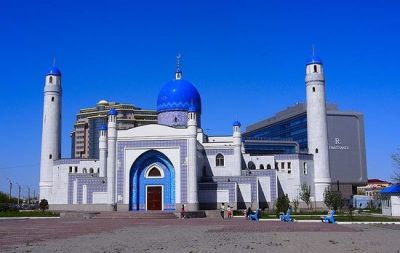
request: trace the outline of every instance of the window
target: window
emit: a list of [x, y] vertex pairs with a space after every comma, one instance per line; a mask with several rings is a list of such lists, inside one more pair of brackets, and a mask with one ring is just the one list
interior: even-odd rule
[[49, 78], [49, 83], [52, 83], [53, 79], [53, 77], [51, 75]]
[[85, 168], [83, 168], [83, 173], [87, 173], [87, 169]]
[[278, 170], [279, 172], [278, 163], [279, 162], [275, 162], [275, 170]]
[[314, 88], [313, 86], [312, 91], [315, 92], [315, 87]]
[[94, 173], [94, 169], [92, 168], [90, 168], [89, 171], [90, 173]]
[[50, 154], [49, 157], [49, 159], [52, 159], [52, 154]]
[[78, 167], [76, 165], [75, 167], [75, 173], [79, 172], [78, 171]]
[[288, 164], [288, 169], [291, 169], [291, 162], [288, 162], [287, 166]]
[[305, 161], [303, 164], [303, 174], [306, 175], [307, 175], [308, 171], [307, 167], [307, 163]]
[[259, 168], [261, 169], [259, 170], [264, 170], [264, 165], [262, 163]]
[[54, 102], [54, 97], [52, 97], [51, 100], [51, 102]]
[[174, 119], [175, 124], [176, 123], [177, 123], [178, 120], [176, 116]]
[[255, 164], [253, 164], [255, 163], [251, 161], [249, 162], [248, 163], [248, 169], [251, 170], [255, 170], [256, 168]]
[[285, 169], [285, 163], [283, 162], [281, 162], [281, 168], [282, 170]]
[[100, 168], [98, 168], [97, 171], [98, 174], [100, 174]]
[[72, 173], [72, 166], [70, 166], [69, 169], [69, 173]]
[[160, 170], [155, 167], [154, 167], [150, 169], [148, 173], [148, 177], [161, 177], [161, 173]]
[[316, 148], [315, 151], [315, 153], [318, 153], [318, 148]]
[[224, 157], [220, 152], [218, 155], [217, 153], [216, 160], [216, 166], [224, 166]]
[[314, 69], [314, 73], [317, 73], [317, 65], [313, 65]]
[[269, 164], [267, 164], [267, 170], [270, 170], [271, 169], [271, 165]]

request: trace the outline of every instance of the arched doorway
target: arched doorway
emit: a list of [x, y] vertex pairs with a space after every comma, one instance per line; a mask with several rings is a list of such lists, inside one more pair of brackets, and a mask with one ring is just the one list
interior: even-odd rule
[[161, 152], [154, 150], [150, 150], [139, 156], [133, 164], [130, 170], [130, 184], [129, 206], [130, 210], [175, 210], [175, 171], [173, 166], [169, 159]]

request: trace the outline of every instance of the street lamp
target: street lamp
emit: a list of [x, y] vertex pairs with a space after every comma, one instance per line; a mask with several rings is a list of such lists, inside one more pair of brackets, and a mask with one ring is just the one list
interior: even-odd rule
[[19, 206], [20, 202], [20, 196], [21, 186], [17, 183], [16, 183], [18, 186], [18, 198], [17, 203]]
[[28, 186], [26, 186], [28, 190], [28, 206], [30, 203], [30, 187]]
[[9, 200], [11, 203], [12, 193], [12, 182], [8, 177], [7, 179], [9, 182]]

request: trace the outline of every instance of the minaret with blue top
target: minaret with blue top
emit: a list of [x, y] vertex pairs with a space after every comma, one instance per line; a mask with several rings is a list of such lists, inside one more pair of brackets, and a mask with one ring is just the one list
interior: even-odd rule
[[241, 176], [242, 166], [241, 168], [242, 162], [242, 141], [241, 128], [241, 124], [239, 121], [235, 121], [233, 124], [233, 136], [234, 156], [234, 176]]
[[326, 111], [325, 80], [323, 68], [323, 64], [320, 58], [315, 56], [313, 51], [313, 56], [306, 62], [306, 76], [305, 76], [307, 104], [307, 124], [308, 146], [308, 152], [314, 156], [314, 172], [315, 194], [315, 199], [318, 206], [323, 206], [324, 194], [325, 189], [330, 186], [331, 182], [329, 164], [328, 141]]
[[61, 79], [61, 71], [54, 65], [46, 75], [45, 79], [44, 94], [43, 120], [42, 125], [42, 138], [41, 153], [40, 176], [40, 181], [39, 185], [40, 189], [40, 199], [47, 199], [50, 205], [52, 201], [53, 173], [53, 162], [61, 158], [61, 100], [62, 96]]
[[108, 113], [108, 134], [107, 132], [108, 137], [107, 139], [108, 141], [107, 146], [108, 150], [107, 163], [107, 168], [105, 173], [107, 176], [107, 190], [109, 198], [108, 200], [109, 204], [114, 205], [116, 202], [116, 153], [117, 131], [117, 117], [118, 113], [116, 109], [112, 108]]

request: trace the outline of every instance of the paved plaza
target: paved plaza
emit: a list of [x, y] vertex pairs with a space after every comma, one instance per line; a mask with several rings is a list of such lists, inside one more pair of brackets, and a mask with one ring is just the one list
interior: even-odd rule
[[225, 220], [208, 218], [183, 220], [175, 219], [52, 219], [30, 220], [0, 220], [0, 252], [153, 252], [308, 252], [400, 252], [400, 225], [337, 225], [317, 223], [283, 223], [276, 221], [251, 222], [240, 218]]

